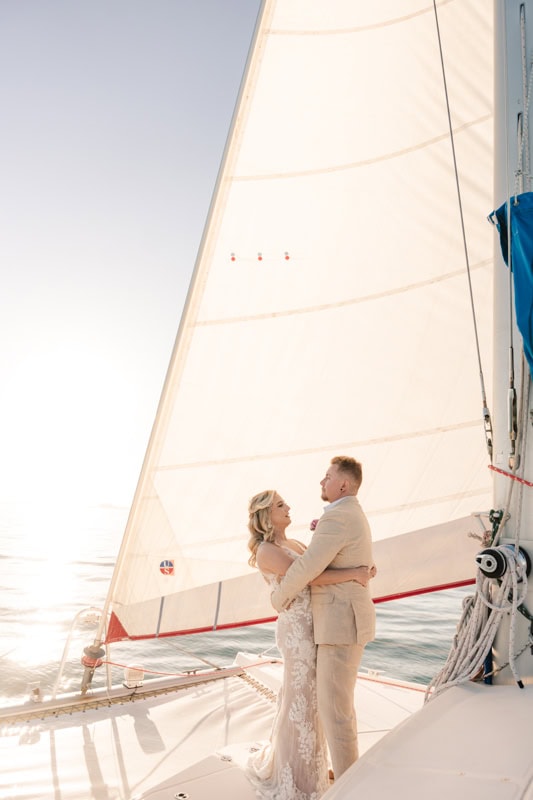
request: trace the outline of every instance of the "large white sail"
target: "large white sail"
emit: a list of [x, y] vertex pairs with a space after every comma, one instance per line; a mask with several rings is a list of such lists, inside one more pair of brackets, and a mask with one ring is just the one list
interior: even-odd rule
[[[430, 0], [392, 0], [368, 3], [349, 0], [268, 0], [264, 4], [170, 368], [111, 589], [112, 621], [108, 638], [148, 636], [255, 621], [273, 616], [264, 583], [247, 564], [247, 500], [264, 488], [276, 488], [291, 506], [293, 537], [307, 540], [310, 519], [321, 514], [319, 481], [333, 455], [351, 454], [363, 463], [364, 479], [359, 495], [377, 541], [418, 530], [418, 543], [443, 532], [439, 569], [415, 575], [422, 548], [411, 543], [404, 557], [413, 565], [411, 580], [400, 588], [386, 579], [394, 570], [381, 544], [382, 564], [378, 596], [460, 583], [473, 576], [475, 543], [460, 544], [481, 526], [472, 514], [490, 510], [490, 477], [483, 422], [479, 373], [434, 8]], [[488, 330], [491, 307], [492, 230], [485, 217], [492, 209], [492, 21], [489, 4], [471, 0], [437, 2], [482, 362], [490, 383], [491, 349]]]

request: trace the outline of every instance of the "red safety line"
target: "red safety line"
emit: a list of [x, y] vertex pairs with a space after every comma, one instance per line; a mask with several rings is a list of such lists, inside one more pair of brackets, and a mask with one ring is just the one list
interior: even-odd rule
[[150, 674], [171, 677], [180, 677], [187, 678], [193, 675], [207, 675], [222, 671], [225, 669], [240, 669], [245, 670], [256, 667], [263, 666], [266, 664], [282, 662], [282, 659], [271, 657], [244, 666], [242, 665], [237, 665], [226, 667], [214, 667], [210, 670], [206, 670], [204, 674], [200, 672], [200, 666], [196, 671], [184, 672], [165, 672], [146, 669], [141, 666], [129, 665], [108, 660], [102, 660], [102, 664], [107, 664], [118, 668], [138, 670]]
[[525, 479], [521, 478], [514, 474], [503, 470], [492, 465], [489, 465], [489, 469], [507, 477], [529, 487], [533, 487], [533, 483]]

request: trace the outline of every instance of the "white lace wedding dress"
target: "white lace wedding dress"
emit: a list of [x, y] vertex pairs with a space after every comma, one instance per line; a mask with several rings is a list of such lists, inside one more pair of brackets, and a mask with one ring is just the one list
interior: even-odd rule
[[[314, 643], [310, 594], [310, 590], [307, 586], [294, 600], [290, 607], [279, 614], [276, 629], [276, 642], [284, 660], [283, 683], [278, 695], [276, 715], [273, 724], [270, 741], [249, 759], [248, 772], [261, 800], [318, 800], [329, 786], [326, 742], [317, 714], [316, 681], [316, 647]], [[278, 576], [270, 573], [261, 573], [270, 585], [278, 580]], [[283, 548], [294, 558], [298, 557], [291, 549]]]

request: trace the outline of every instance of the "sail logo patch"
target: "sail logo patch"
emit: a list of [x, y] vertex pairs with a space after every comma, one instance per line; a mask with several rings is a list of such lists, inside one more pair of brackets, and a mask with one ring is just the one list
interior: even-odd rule
[[160, 564], [160, 572], [164, 575], [174, 575], [174, 560], [163, 560]]

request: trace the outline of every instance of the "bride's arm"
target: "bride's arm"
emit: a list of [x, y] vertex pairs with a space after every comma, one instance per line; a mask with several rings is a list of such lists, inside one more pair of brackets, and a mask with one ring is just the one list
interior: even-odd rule
[[375, 577], [376, 571], [376, 566], [369, 567], [364, 565], [353, 568], [346, 568], [336, 569], [328, 568], [313, 580], [310, 585], [327, 585], [351, 581], [355, 581], [366, 587], [371, 577]]
[[290, 566], [294, 563], [294, 559], [285, 551], [281, 548], [269, 542], [262, 542], [259, 546], [256, 555], [256, 563], [258, 568], [264, 572], [269, 572], [280, 576], [284, 576]]
[[[294, 563], [294, 559], [283, 549], [269, 542], [263, 542], [257, 550], [256, 561], [258, 568], [262, 571], [284, 576], [289, 567]], [[349, 581], [356, 581], [366, 587], [370, 578], [376, 574], [376, 567], [359, 566], [355, 568], [334, 569], [328, 568], [311, 582], [311, 585], [327, 585]]]

